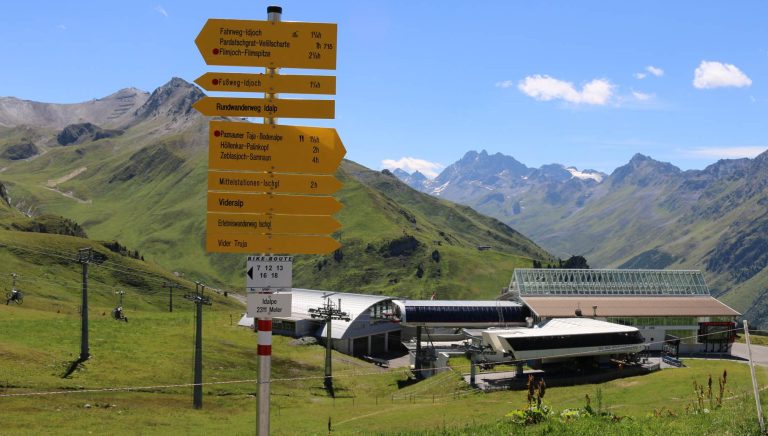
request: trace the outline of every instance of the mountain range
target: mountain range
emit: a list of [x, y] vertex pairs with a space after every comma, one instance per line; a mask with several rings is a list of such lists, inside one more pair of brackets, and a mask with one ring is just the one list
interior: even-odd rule
[[[204, 251], [208, 152], [208, 119], [191, 108], [204, 94], [194, 85], [176, 77], [150, 93], [129, 88], [100, 99], [69, 105], [32, 102], [10, 97], [0, 98], [0, 183], [8, 205], [29, 217], [18, 226], [19, 217], [0, 222], [0, 227], [10, 230], [49, 231], [50, 216], [60, 216], [83, 232], [70, 238], [86, 236], [140, 253], [146, 262], [219, 286], [241, 289], [245, 286], [245, 255], [211, 254]], [[297, 256], [294, 265], [294, 286], [352, 292], [378, 293], [425, 298], [435, 293], [441, 298], [490, 298], [508, 283], [514, 266], [531, 266], [533, 261], [556, 262], [551, 255], [507, 225], [462, 206], [415, 191], [388, 172], [373, 171], [345, 160], [335, 175], [345, 186], [335, 195], [345, 207], [336, 216], [343, 228], [334, 235], [344, 247], [325, 256]]]
[[[703, 269], [714, 294], [741, 311], [755, 325], [768, 324], [768, 306], [761, 301], [768, 286], [768, 154], [751, 159], [722, 160], [702, 170], [684, 170], [639, 154], [610, 174], [553, 164], [531, 169], [508, 155], [470, 152], [431, 181], [421, 173], [374, 171], [344, 160], [336, 175], [345, 185], [336, 195], [345, 207], [337, 216], [344, 227], [334, 235], [344, 248], [326, 256], [296, 256], [294, 286], [417, 297], [437, 294], [443, 298], [489, 298], [508, 282], [514, 266], [531, 266], [534, 260], [555, 264], [557, 256], [584, 255], [592, 267]], [[6, 229], [38, 230], [50, 227], [49, 215], [65, 216], [64, 228], [79, 228], [93, 239], [118, 241], [163, 268], [236, 288], [243, 287], [244, 255], [206, 253], [203, 246], [205, 227], [208, 121], [190, 106], [204, 95], [196, 86], [176, 78], [150, 93], [128, 88], [101, 99], [70, 105], [30, 102], [11, 97], [0, 98], [0, 183], [8, 204], [35, 222], [21, 225], [1, 224]]]
[[639, 153], [609, 175], [590, 170], [581, 171], [558, 164], [529, 168], [508, 155], [471, 151], [432, 180], [395, 170], [401, 178], [415, 188], [432, 195], [465, 204], [484, 214], [497, 218], [520, 231], [557, 256], [584, 255], [592, 267], [698, 269], [704, 271], [712, 292], [745, 314], [753, 322], [766, 316], [762, 299], [768, 284], [768, 151], [752, 159], [721, 160], [701, 170], [683, 170]]

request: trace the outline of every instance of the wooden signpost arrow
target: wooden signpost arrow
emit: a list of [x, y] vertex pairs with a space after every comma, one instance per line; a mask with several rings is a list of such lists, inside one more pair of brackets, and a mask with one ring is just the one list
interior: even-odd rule
[[335, 102], [331, 100], [276, 99], [256, 98], [209, 97], [204, 97], [193, 104], [193, 108], [206, 116], [239, 117], [297, 118], [333, 119], [335, 115]]
[[195, 40], [197, 46], [207, 65], [247, 66], [281, 68], [336, 69], [336, 59], [337, 24], [331, 23], [288, 22], [223, 19], [209, 19]]
[[345, 154], [346, 150], [335, 129], [314, 127], [211, 121], [209, 129], [209, 168], [216, 169], [262, 171], [292, 173], [326, 174], [334, 173]]
[[245, 213], [263, 213], [305, 215], [331, 215], [337, 212], [342, 208], [342, 204], [334, 197], [326, 196], [291, 195], [277, 195], [258, 193], [225, 193], [209, 191], [207, 196], [208, 212]]
[[327, 254], [341, 247], [341, 244], [330, 236], [314, 235], [258, 235], [244, 234], [240, 235], [224, 234], [207, 234], [206, 241], [206, 251], [211, 252], [234, 253], [256, 253], [261, 252], [275, 254]]
[[225, 234], [229, 233], [246, 234], [304, 234], [327, 235], [341, 228], [341, 224], [331, 216], [315, 215], [289, 215], [253, 214], [207, 213], [207, 230], [208, 234]]
[[292, 174], [249, 172], [215, 171], [208, 171], [208, 189], [212, 191], [243, 192], [285, 193], [304, 194], [331, 195], [343, 186], [337, 178], [331, 175], [305, 174]]
[[315, 94], [336, 95], [336, 76], [304, 75], [252, 74], [244, 73], [208, 72], [196, 79], [195, 83], [204, 89], [210, 91], [243, 92], [278, 93]]

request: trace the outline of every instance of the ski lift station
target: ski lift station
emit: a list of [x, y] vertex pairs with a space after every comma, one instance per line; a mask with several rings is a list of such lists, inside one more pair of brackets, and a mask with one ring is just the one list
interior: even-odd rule
[[[409, 349], [413, 368], [423, 371], [444, 367], [449, 356], [474, 350], [491, 361], [509, 360], [545, 363], [575, 356], [605, 360], [617, 356], [635, 355], [643, 351], [661, 351], [665, 345], [674, 341], [680, 354], [707, 353], [730, 353], [739, 313], [711, 296], [702, 274], [698, 271], [646, 270], [515, 269], [509, 287], [495, 300], [484, 301], [454, 300], [410, 300], [387, 296], [300, 289], [292, 289], [292, 311], [290, 317], [273, 318], [273, 333], [295, 337], [314, 336], [324, 343], [326, 334], [326, 321], [312, 317], [313, 311], [330, 303], [349, 315], [347, 319], [331, 319], [332, 347], [341, 353], [358, 356], [385, 355], [403, 347]], [[253, 328], [254, 319], [244, 316], [239, 324]]]
[[[313, 336], [324, 342], [327, 335], [325, 320], [312, 318], [312, 310], [325, 306], [329, 301], [342, 311], [349, 313], [349, 320], [334, 319], [330, 321], [333, 348], [342, 353], [356, 356], [385, 354], [400, 347], [401, 337], [401, 326], [386, 319], [380, 319], [375, 316], [391, 304], [393, 297], [292, 288], [292, 305], [290, 317], [273, 318], [272, 328], [273, 334], [295, 337]], [[238, 324], [252, 328], [255, 321], [245, 315]]]

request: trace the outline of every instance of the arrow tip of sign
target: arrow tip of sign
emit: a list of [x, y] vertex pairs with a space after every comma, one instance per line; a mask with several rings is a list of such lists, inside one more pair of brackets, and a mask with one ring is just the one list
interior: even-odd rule
[[198, 85], [200, 87], [204, 89], [208, 89], [205, 86], [204, 78], [206, 77], [207, 73], [202, 75], [201, 76], [194, 80], [194, 83]]
[[334, 129], [335, 138], [340, 150], [341, 150], [341, 155], [342, 159], [346, 154], [346, 150], [347, 151], [337, 131]]

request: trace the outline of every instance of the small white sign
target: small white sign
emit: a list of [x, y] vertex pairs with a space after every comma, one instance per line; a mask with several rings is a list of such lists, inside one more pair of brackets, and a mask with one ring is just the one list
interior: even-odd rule
[[253, 288], [266, 289], [277, 289], [284, 288], [288, 289], [292, 288], [292, 270], [293, 256], [268, 256], [249, 256], [247, 260], [246, 275], [246, 288], [251, 291]]
[[258, 318], [263, 319], [275, 317], [291, 317], [292, 294], [288, 293], [273, 294], [267, 293], [248, 292], [247, 297], [247, 313], [248, 317]]

